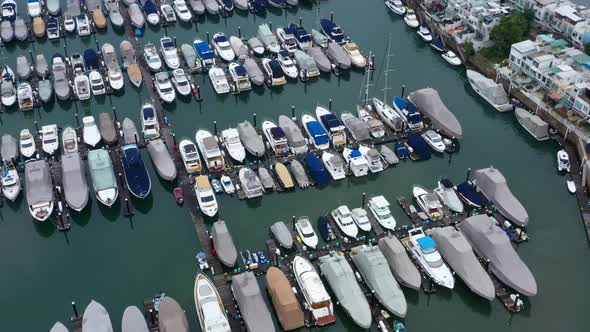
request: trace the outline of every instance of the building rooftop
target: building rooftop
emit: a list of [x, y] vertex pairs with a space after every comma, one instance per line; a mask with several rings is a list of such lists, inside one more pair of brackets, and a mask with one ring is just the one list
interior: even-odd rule
[[524, 41], [519, 42], [512, 45], [512, 47], [516, 50], [521, 53], [525, 53], [530, 52], [536, 49], [536, 44], [532, 41], [528, 40], [524, 40]]
[[559, 15], [567, 18], [573, 22], [575, 23], [579, 22], [583, 20], [583, 18], [579, 16], [577, 10], [569, 4], [565, 4], [560, 6], [555, 9], [555, 13]]

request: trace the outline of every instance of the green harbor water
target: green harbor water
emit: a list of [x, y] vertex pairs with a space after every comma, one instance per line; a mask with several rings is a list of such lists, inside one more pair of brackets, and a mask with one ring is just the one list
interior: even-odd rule
[[[429, 296], [421, 292], [404, 290], [409, 305], [405, 323], [408, 331], [452, 330], [457, 331], [587, 331], [586, 309], [590, 295], [590, 255], [575, 199], [567, 193], [564, 177], [555, 171], [556, 142], [538, 143], [519, 127], [512, 113], [500, 114], [484, 103], [468, 86], [463, 69], [452, 68], [395, 15], [389, 13], [381, 0], [349, 1], [321, 1], [320, 16], [328, 17], [333, 10], [335, 20], [367, 54], [370, 49], [376, 53], [375, 91], [380, 94], [384, 79], [382, 72], [388, 36], [391, 32], [392, 52], [388, 98], [399, 93], [403, 83], [407, 92], [427, 86], [437, 89], [448, 108], [456, 114], [464, 129], [460, 152], [451, 156], [435, 156], [427, 162], [405, 162], [392, 169], [360, 179], [346, 179], [319, 190], [314, 188], [281, 194], [273, 193], [253, 202], [223, 195], [218, 197], [221, 218], [226, 220], [238, 249], [263, 250], [270, 223], [303, 215], [315, 218], [342, 204], [355, 207], [361, 204], [362, 193], [386, 195], [399, 225], [410, 225], [409, 221], [394, 201], [398, 195], [410, 196], [413, 183], [432, 187], [442, 175], [458, 182], [464, 178], [468, 167], [475, 169], [494, 165], [505, 175], [513, 192], [528, 210], [531, 222], [527, 230], [532, 240], [516, 248], [536, 277], [539, 290], [538, 296], [527, 300], [524, 312], [511, 316], [498, 300], [489, 303], [473, 294], [459, 281], [453, 291], [442, 290]], [[108, 309], [116, 331], [120, 331], [121, 314], [127, 305], [142, 306], [142, 300], [161, 290], [178, 300], [185, 309], [193, 331], [199, 330], [193, 302], [193, 282], [197, 269], [194, 257], [200, 246], [187, 208], [177, 206], [170, 191], [175, 185], [160, 181], [151, 164], [147, 162], [153, 185], [151, 195], [144, 201], [133, 201], [137, 213], [130, 219], [123, 217], [120, 205], [111, 209], [100, 206], [93, 197], [84, 211], [73, 215], [71, 232], [61, 234], [50, 223], [34, 224], [28, 212], [23, 191], [15, 204], [5, 204], [0, 210], [0, 307], [3, 331], [46, 331], [58, 320], [68, 324], [72, 313], [70, 302], [75, 300], [81, 313], [91, 298], [99, 301]], [[327, 104], [330, 97], [335, 111], [354, 111], [364, 74], [354, 70], [340, 77], [326, 76], [307, 84], [291, 82], [280, 89], [257, 89], [245, 95], [216, 97], [206, 76], [194, 76], [202, 87], [204, 102], [179, 100], [165, 111], [178, 138], [185, 136], [192, 138], [199, 127], [213, 129], [213, 120], [222, 129], [257, 114], [259, 124], [265, 119], [277, 119], [280, 114], [290, 114], [291, 105], [295, 105], [297, 114], [314, 109], [317, 103]], [[34, 129], [34, 121], [42, 124], [76, 125], [74, 113], [95, 116], [116, 106], [119, 119], [129, 116], [139, 125], [139, 107], [149, 98], [146, 90], [137, 91], [127, 82], [124, 94], [105, 98], [94, 98], [88, 103], [58, 102], [30, 113], [8, 110], [0, 115], [0, 131], [16, 136], [22, 128]], [[223, 31], [230, 35], [237, 35], [239, 26], [243, 36], [254, 35], [259, 24], [272, 21], [274, 28], [302, 19], [309, 31], [317, 21], [316, 7], [301, 6], [297, 9], [268, 12], [265, 16], [237, 13], [228, 19], [207, 17], [196, 26], [180, 24], [167, 29], [168, 35], [177, 37], [178, 43], [189, 43], [196, 37], [205, 38], [207, 32]], [[1, 61], [14, 68], [16, 55], [42, 51], [49, 60], [55, 52], [65, 52], [62, 40], [57, 43], [46, 41], [24, 44], [13, 43], [2, 49]], [[96, 46], [94, 38], [80, 39], [71, 35], [66, 39], [68, 54]], [[337, 322], [325, 331], [359, 330], [338, 307]], [[109, 23], [108, 31], [96, 34], [99, 43], [109, 42], [116, 46], [128, 36], [114, 32]], [[148, 27], [140, 43], [156, 42], [166, 33], [163, 28], [155, 30]], [[19, 0], [20, 16], [26, 15], [26, 1]]]

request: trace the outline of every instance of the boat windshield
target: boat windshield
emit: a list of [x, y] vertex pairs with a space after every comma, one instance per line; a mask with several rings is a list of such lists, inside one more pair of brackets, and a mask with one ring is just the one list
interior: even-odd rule
[[430, 267], [435, 268], [441, 267], [443, 264], [443, 263], [442, 259], [439, 258], [435, 260], [428, 260], [427, 258], [427, 262]]
[[21, 147], [26, 148], [32, 147], [33, 145], [33, 143], [31, 142], [23, 142], [22, 144], [21, 142]]
[[204, 203], [210, 202], [214, 201], [214, 197], [213, 195], [210, 195], [206, 196], [201, 196], [201, 201]]

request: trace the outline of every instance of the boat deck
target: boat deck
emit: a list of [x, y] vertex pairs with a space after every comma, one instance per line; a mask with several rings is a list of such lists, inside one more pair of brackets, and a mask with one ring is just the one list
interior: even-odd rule
[[61, 164], [61, 162], [54, 159], [50, 159], [49, 161], [53, 184], [54, 194], [54, 212], [50, 219], [56, 226], [59, 231], [66, 231], [70, 229], [70, 219], [69, 208], [65, 198], [63, 187], [63, 174]]

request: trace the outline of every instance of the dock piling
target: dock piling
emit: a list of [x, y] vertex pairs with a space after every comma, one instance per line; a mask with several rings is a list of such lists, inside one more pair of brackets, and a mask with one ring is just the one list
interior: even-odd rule
[[466, 176], [466, 180], [465, 180], [466, 182], [469, 181], [470, 177], [471, 168], [468, 168]]
[[72, 301], [71, 304], [73, 309], [74, 315], [75, 318], [79, 317], [79, 316], [76, 305], [74, 301]]
[[39, 133], [39, 130], [37, 121], [35, 119], [34, 123], [37, 133]]
[[75, 113], [75, 117], [78, 129], [80, 127], [79, 118], [79, 116], [77, 112]]
[[215, 121], [213, 121], [214, 129], [214, 135], [217, 135], [217, 122]]
[[292, 229], [295, 230], [295, 218], [297, 217], [293, 216], [292, 217]]
[[331, 112], [332, 108], [332, 99], [329, 99], [329, 109]]
[[257, 120], [256, 113], [253, 113], [253, 123], [254, 127], [257, 127]]
[[114, 118], [114, 120], [117, 122], [118, 121], [117, 116], [116, 110], [115, 106], [112, 107]]
[[375, 69], [375, 55], [374, 52], [371, 56], [371, 64], [370, 68], [373, 72]]
[[242, 27], [238, 26], [238, 36], [241, 40], [242, 39], [241, 28]]
[[210, 43], [210, 34], [207, 30], [206, 35], [207, 43]]
[[271, 31], [273, 30], [272, 27], [272, 21], [269, 22], [269, 27]]
[[139, 146], [138, 140], [138, 136], [137, 133], [134, 134], [135, 144]]
[[299, 26], [302, 26], [302, 18], [300, 15], [299, 20]]
[[362, 208], [365, 208], [366, 197], [366, 193], [364, 192], [363, 191], [362, 198]]
[[334, 15], [333, 10], [330, 14], [330, 19], [332, 23], [333, 21]]
[[29, 53], [31, 60], [32, 63], [35, 63], [35, 60], [33, 56], [32, 50], [30, 48]]
[[200, 102], [202, 101], [201, 95], [201, 91], [200, 86], [197, 85], [197, 101]]
[[294, 118], [295, 118], [295, 107], [293, 104], [291, 107], [291, 117]]
[[402, 85], [401, 94], [401, 98], [404, 98], [405, 90], [405, 85]]
[[176, 149], [177, 144], [176, 141], [176, 137], [175, 133], [172, 133], [173, 147], [173, 149]]
[[175, 36], [174, 35], [173, 39], [175, 47], [177, 47], [177, 37]]

